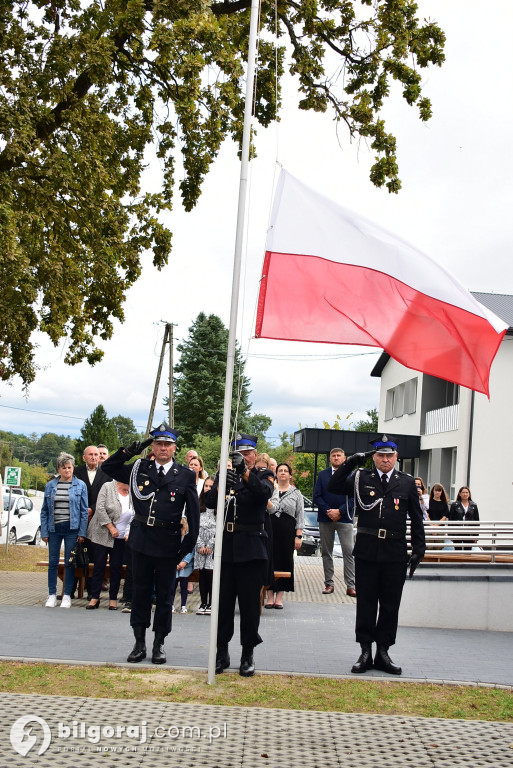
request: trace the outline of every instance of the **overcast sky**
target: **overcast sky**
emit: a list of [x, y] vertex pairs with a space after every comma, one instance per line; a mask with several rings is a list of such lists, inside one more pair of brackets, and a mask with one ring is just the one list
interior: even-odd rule
[[[402, 190], [397, 196], [373, 187], [367, 176], [373, 159], [364, 143], [350, 143], [342, 127], [338, 139], [331, 116], [300, 112], [297, 108], [297, 91], [291, 82], [286, 85], [281, 123], [266, 130], [259, 128], [256, 142], [258, 157], [252, 164], [249, 223], [240, 298], [238, 336], [244, 352], [249, 352], [246, 371], [251, 380], [253, 411], [265, 413], [274, 419], [269, 437], [286, 432], [353, 414], [349, 422], [363, 417], [366, 410], [379, 406], [379, 380], [369, 375], [381, 351], [375, 349], [250, 339], [254, 332], [255, 308], [273, 190], [278, 173], [276, 161], [308, 185], [403, 237], [450, 269], [468, 290], [513, 293], [512, 160], [513, 111], [512, 96], [513, 50], [509, 34], [513, 24], [513, 6], [501, 0], [488, 0], [486, 7], [477, 0], [419, 0], [420, 16], [436, 20], [447, 33], [446, 62], [443, 67], [424, 71], [424, 95], [431, 97], [434, 115], [427, 124], [420, 123], [416, 110], [405, 105], [397, 88], [383, 114], [397, 139]], [[41, 368], [25, 399], [19, 380], [0, 386], [0, 424], [3, 429], [29, 434], [50, 431], [77, 436], [84, 420], [100, 402], [111, 417], [120, 414], [131, 417], [138, 428], [145, 429], [160, 352], [164, 321], [175, 323], [175, 340], [183, 339], [199, 311], [218, 314], [227, 325], [229, 316], [239, 175], [239, 165], [233, 145], [227, 142], [205, 184], [199, 204], [191, 214], [183, 213], [178, 203], [166, 221], [173, 233], [173, 253], [168, 267], [159, 274], [147, 256], [142, 277], [127, 296], [125, 325], [116, 324], [113, 340], [103, 344], [105, 359], [96, 366], [64, 366], [65, 347], [54, 348], [41, 337], [37, 360]], [[152, 166], [145, 178], [150, 188], [157, 183], [159, 170]], [[157, 409], [156, 422], [166, 415], [162, 405]], [[168, 385], [164, 375], [158, 404]]]

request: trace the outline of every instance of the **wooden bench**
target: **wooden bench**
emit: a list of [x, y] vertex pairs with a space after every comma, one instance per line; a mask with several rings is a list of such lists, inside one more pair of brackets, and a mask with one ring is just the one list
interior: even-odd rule
[[[77, 594], [77, 598], [83, 598], [85, 589], [85, 578], [86, 576], [83, 568], [75, 568], [75, 577], [78, 581]], [[65, 581], [65, 567], [64, 560], [60, 559], [58, 566], [58, 577], [62, 582], [61, 597], [64, 593]], [[110, 574], [110, 567], [108, 563], [105, 568], [105, 579], [109, 580]], [[40, 567], [44, 567], [48, 568], [48, 561], [39, 561], [36, 565]], [[91, 563], [88, 567], [88, 575], [92, 576], [94, 566]], [[126, 574], [126, 566], [122, 565], [122, 578], [124, 578]]]
[[[83, 567], [75, 569], [75, 577], [78, 581], [78, 589], [77, 598], [83, 598], [85, 589], [85, 576]], [[64, 593], [65, 579], [65, 567], [64, 560], [60, 558], [58, 566], [58, 577], [62, 582], [61, 598]], [[274, 571], [274, 579], [283, 578], [290, 578], [291, 573], [282, 571]], [[187, 580], [196, 584], [199, 580], [199, 570], [194, 570]], [[263, 605], [268, 585], [262, 588], [261, 601], [261, 605]], [[105, 579], [108, 580], [110, 576], [110, 567], [108, 563], [105, 568]], [[36, 566], [48, 568], [48, 561], [39, 561]], [[88, 567], [88, 575], [92, 576], [94, 566], [91, 563]], [[122, 578], [126, 577], [126, 566], [122, 565]]]

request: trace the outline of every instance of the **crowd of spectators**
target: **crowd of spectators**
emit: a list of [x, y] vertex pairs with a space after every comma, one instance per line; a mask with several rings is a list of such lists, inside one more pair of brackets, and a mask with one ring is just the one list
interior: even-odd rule
[[[118, 610], [118, 595], [124, 570], [122, 598], [123, 612], [130, 612], [132, 584], [131, 553], [128, 541], [132, 512], [128, 485], [113, 480], [100, 469], [109, 454], [107, 446], [86, 446], [82, 466], [75, 468], [74, 457], [64, 453], [57, 458], [57, 476], [46, 485], [41, 515], [42, 538], [49, 546], [48, 591], [47, 607], [57, 606], [56, 587], [59, 558], [64, 544], [64, 562], [68, 564], [70, 553], [76, 541], [85, 542], [93, 568], [92, 577], [85, 580], [90, 610], [100, 607], [101, 591], [109, 590], [109, 610]], [[283, 609], [284, 592], [294, 591], [294, 553], [301, 548], [304, 519], [303, 495], [294, 485], [291, 466], [286, 462], [279, 464], [266, 453], [259, 453], [255, 466], [269, 469], [275, 476], [275, 491], [269, 502], [265, 527], [268, 537], [269, 557], [266, 581], [268, 585], [266, 608]], [[180, 596], [179, 613], [187, 613], [187, 598], [194, 588], [193, 580], [199, 580], [200, 604], [196, 614], [209, 615], [211, 610], [216, 521], [216, 511], [205, 506], [205, 496], [213, 486], [214, 478], [207, 473], [202, 459], [194, 449], [185, 455], [185, 463], [195, 474], [200, 506], [200, 529], [195, 549], [177, 565], [176, 586]], [[328, 494], [325, 487], [336, 468], [346, 459], [343, 449], [336, 448], [331, 451], [329, 468], [319, 472], [313, 498], [318, 507], [325, 582], [324, 595], [334, 591], [333, 553], [335, 532], [339, 537], [343, 552], [345, 581], [348, 595], [356, 597], [352, 554], [353, 538], [353, 500]], [[479, 521], [479, 513], [469, 488], [464, 486], [459, 489], [456, 500], [451, 504], [444, 486], [435, 481], [429, 492], [422, 478], [414, 477], [424, 520], [433, 525], [449, 521]], [[65, 583], [61, 607], [69, 608], [76, 589], [73, 567], [65, 565]], [[473, 541], [453, 541], [456, 549], [471, 549]], [[277, 571], [291, 573], [288, 577], [273, 578]], [[109, 578], [105, 578], [107, 562]]]

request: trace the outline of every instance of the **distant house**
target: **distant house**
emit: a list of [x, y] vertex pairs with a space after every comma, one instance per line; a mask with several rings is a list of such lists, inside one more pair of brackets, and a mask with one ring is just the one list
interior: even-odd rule
[[513, 435], [513, 413], [512, 398], [513, 376], [513, 296], [507, 295], [473, 292], [473, 296], [505, 321], [509, 327], [491, 368], [490, 383], [490, 400], [484, 395], [435, 377], [417, 372], [401, 365], [383, 352], [370, 375], [381, 378], [379, 417], [379, 430], [397, 435], [408, 434], [421, 436], [421, 453], [419, 458], [404, 463], [403, 469], [423, 478], [429, 489], [436, 482], [442, 482], [453, 501], [461, 485], [468, 485], [480, 511], [481, 518], [491, 520], [513, 520], [513, 452], [511, 443]]

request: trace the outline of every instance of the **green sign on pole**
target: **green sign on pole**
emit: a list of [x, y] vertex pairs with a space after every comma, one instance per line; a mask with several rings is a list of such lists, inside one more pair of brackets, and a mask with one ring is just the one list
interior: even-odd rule
[[20, 486], [21, 482], [21, 467], [12, 467], [6, 466], [4, 476], [4, 486], [12, 486], [16, 487]]

